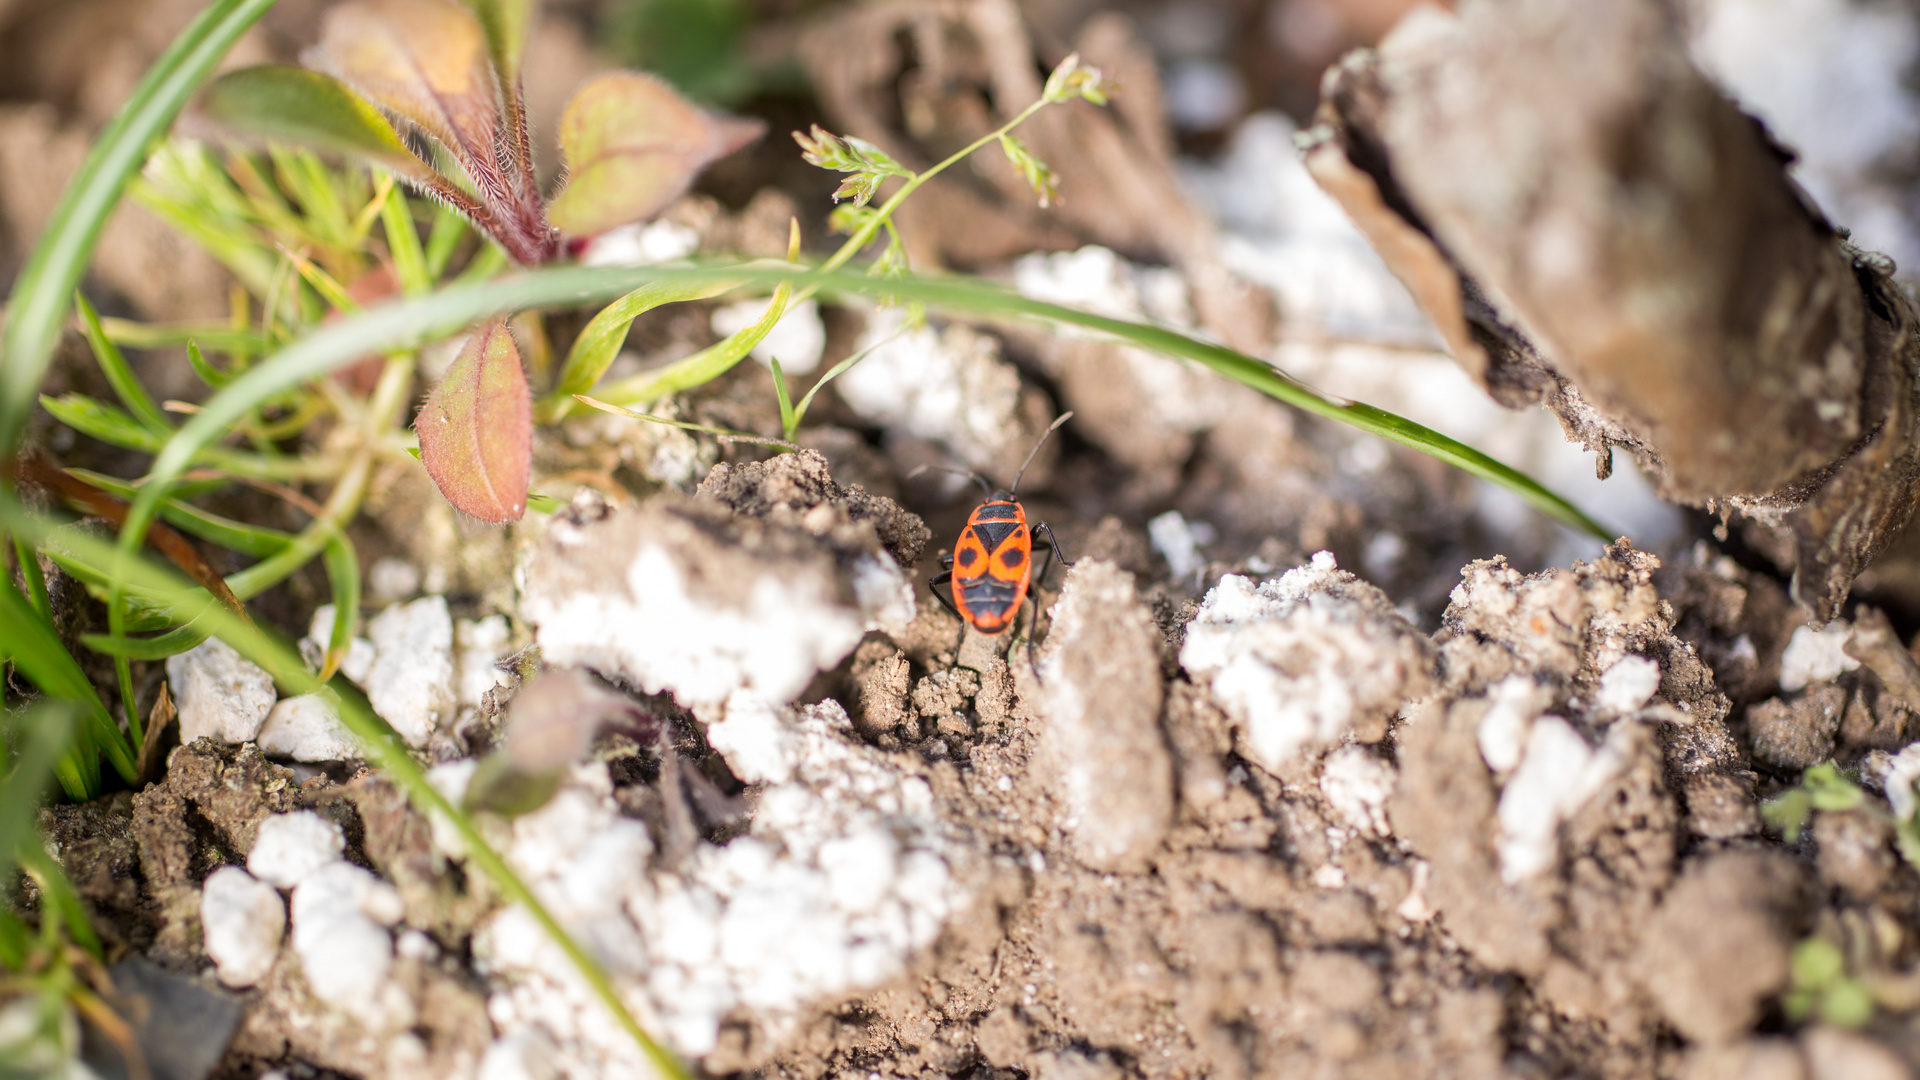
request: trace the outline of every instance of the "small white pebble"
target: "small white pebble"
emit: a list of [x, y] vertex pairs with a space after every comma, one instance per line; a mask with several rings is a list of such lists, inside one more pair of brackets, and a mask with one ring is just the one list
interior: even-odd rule
[[292, 889], [321, 867], [340, 860], [344, 845], [344, 836], [339, 826], [311, 811], [299, 811], [268, 817], [261, 822], [253, 848], [248, 857], [248, 869], [255, 877], [281, 888]]
[[302, 762], [341, 761], [362, 757], [361, 748], [341, 722], [332, 706], [323, 695], [316, 693], [296, 696], [279, 701], [269, 714], [257, 737], [257, 744], [264, 755]]
[[1814, 683], [1832, 680], [1841, 674], [1858, 668], [1859, 662], [1845, 653], [1844, 647], [1852, 635], [1851, 624], [1837, 619], [1822, 630], [1803, 625], [1795, 629], [1782, 656], [1779, 684], [1782, 691], [1791, 693]]
[[232, 988], [245, 988], [262, 980], [272, 968], [287, 924], [285, 905], [273, 886], [259, 880], [236, 866], [224, 866], [213, 873], [204, 881], [200, 912], [207, 955], [215, 962], [220, 983]]
[[1641, 656], [1628, 655], [1616, 662], [1602, 676], [1594, 702], [1601, 713], [1617, 716], [1635, 712], [1645, 706], [1657, 691], [1660, 683], [1660, 669], [1656, 661]]
[[371, 621], [367, 630], [375, 649], [375, 659], [363, 683], [374, 710], [387, 720], [410, 746], [423, 747], [441, 722], [451, 719], [455, 705], [453, 625], [444, 597], [435, 595], [389, 608]]
[[362, 1015], [377, 1007], [392, 964], [394, 943], [382, 923], [399, 917], [398, 893], [365, 869], [337, 860], [307, 875], [292, 895], [292, 941], [310, 987], [319, 998], [347, 1011]]
[[216, 637], [188, 652], [168, 658], [166, 672], [178, 709], [181, 741], [187, 744], [200, 737], [210, 737], [230, 745], [253, 740], [277, 698], [272, 677]]

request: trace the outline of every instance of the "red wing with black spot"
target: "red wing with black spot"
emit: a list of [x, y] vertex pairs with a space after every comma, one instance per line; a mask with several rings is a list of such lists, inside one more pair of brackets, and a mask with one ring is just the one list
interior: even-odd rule
[[1014, 502], [992, 501], [977, 507], [956, 543], [952, 572], [953, 602], [963, 618], [983, 633], [998, 634], [1012, 624], [1028, 589], [1031, 570], [1031, 538], [1022, 508]]

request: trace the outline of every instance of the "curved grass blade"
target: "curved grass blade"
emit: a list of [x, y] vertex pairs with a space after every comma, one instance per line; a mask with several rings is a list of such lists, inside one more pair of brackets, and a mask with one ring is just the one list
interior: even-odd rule
[[[320, 681], [305, 665], [291, 646], [265, 629], [242, 622], [218, 605], [206, 604], [203, 593], [198, 601], [187, 599], [175, 615], [190, 618], [203, 612], [210, 629], [239, 653], [268, 672], [286, 695], [325, 692], [341, 721], [363, 747], [369, 761], [407, 792], [420, 811], [443, 816], [459, 832], [471, 862], [490, 878], [507, 899], [524, 907], [563, 951], [592, 992], [662, 1074], [672, 1080], [691, 1080], [692, 1073], [639, 1025], [600, 963], [563, 927], [520, 876], [493, 848], [471, 817], [436, 790], [393, 729], [374, 713], [359, 693]], [[167, 570], [135, 554], [123, 559], [116, 547], [92, 536], [75, 536], [70, 540], [78, 554], [106, 565], [119, 560], [129, 585], [160, 595], [188, 596], [186, 583]], [[47, 535], [46, 522], [22, 508], [7, 492], [0, 492], [0, 526], [43, 543]]]
[[623, 296], [597, 313], [576, 338], [563, 365], [554, 390], [541, 404], [540, 420], [544, 423], [558, 419], [570, 409], [572, 396], [592, 390], [616, 357], [634, 320], [649, 310], [671, 303], [708, 298], [726, 291], [731, 285], [726, 283], [683, 283], [667, 281], [650, 283]]
[[196, 623], [190, 623], [152, 637], [144, 638], [89, 633], [81, 635], [81, 641], [91, 649], [111, 656], [150, 661], [163, 659], [189, 651], [201, 644], [211, 636], [210, 630]]
[[646, 404], [704, 384], [729, 370], [747, 356], [762, 341], [786, 313], [794, 287], [789, 280], [776, 285], [768, 309], [760, 320], [699, 352], [654, 371], [644, 372], [602, 387], [600, 397], [615, 404], [628, 405]]
[[69, 296], [78, 285], [108, 217], [130, 179], [145, 161], [148, 151], [239, 36], [273, 6], [275, 0], [214, 0], [169, 46], [135, 88], [122, 111], [107, 125], [55, 210], [17, 280], [8, 305], [9, 315], [0, 346], [0, 456], [10, 453], [20, 434], [60, 335]]
[[[513, 278], [451, 288], [421, 299], [385, 303], [325, 327], [257, 365], [207, 401], [158, 454], [120, 540], [131, 551], [170, 484], [188, 469], [202, 450], [222, 438], [230, 426], [276, 394], [337, 369], [366, 354], [412, 347], [499, 312], [562, 305], [580, 305], [622, 295], [650, 282], [762, 284], [777, 289], [801, 287], [843, 295], [888, 295], [989, 319], [1038, 320], [1087, 328], [1159, 352], [1191, 359], [1284, 402], [1408, 446], [1512, 490], [1548, 516], [1590, 536], [1609, 541], [1613, 535], [1576, 508], [1520, 472], [1467, 445], [1397, 415], [1360, 403], [1331, 400], [1253, 357], [1158, 326], [1115, 319], [1032, 299], [984, 282], [906, 278], [873, 279], [851, 271], [820, 272], [763, 265], [714, 268], [563, 268], [533, 270]], [[717, 346], [652, 374], [636, 390], [647, 400], [698, 384], [732, 366], [737, 357], [716, 356]]]
[[150, 430], [163, 435], [171, 433], [172, 428], [134, 373], [122, 352], [106, 333], [95, 310], [82, 293], [76, 292], [74, 298], [84, 333], [97, 362], [112, 389], [134, 419]]

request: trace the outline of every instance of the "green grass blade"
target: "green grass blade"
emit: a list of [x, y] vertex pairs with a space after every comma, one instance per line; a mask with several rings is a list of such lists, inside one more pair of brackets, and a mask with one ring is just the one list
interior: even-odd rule
[[141, 638], [96, 634], [81, 634], [82, 643], [94, 650], [111, 656], [153, 661], [160, 660], [189, 651], [201, 644], [212, 634], [210, 630], [196, 623], [191, 623], [149, 638]]
[[467, 233], [468, 225], [465, 218], [455, 211], [435, 203], [433, 224], [430, 231], [425, 252], [426, 269], [430, 280], [437, 281], [442, 277], [460, 241]]
[[781, 419], [783, 438], [790, 441], [794, 436], [799, 420], [789, 394], [786, 379], [777, 358], [771, 358], [769, 363]]
[[[13, 537], [13, 544], [21, 576], [27, 587], [27, 597], [33, 608], [47, 624], [52, 625], [52, 609], [45, 578], [36, 553], [31, 547], [18, 537]], [[4, 651], [0, 651], [0, 655], [5, 655]]]
[[413, 218], [410, 204], [397, 183], [389, 176], [383, 181], [390, 186], [380, 212], [388, 247], [397, 277], [405, 295], [418, 296], [428, 292], [433, 281]]
[[124, 355], [105, 332], [95, 310], [82, 293], [76, 292], [74, 298], [84, 332], [97, 363], [112, 389], [133, 418], [152, 431], [164, 435], [172, 433], [172, 426], [154, 403], [132, 370]]
[[219, 389], [231, 382], [232, 376], [217, 370], [206, 360], [197, 341], [189, 339], [186, 343], [190, 365], [201, 380], [212, 389]]
[[[493, 848], [469, 814], [437, 792], [392, 728], [372, 711], [358, 692], [343, 692], [320, 682], [288, 644], [262, 628], [246, 622], [222, 606], [183, 607], [177, 612], [182, 618], [202, 617], [220, 638], [271, 675], [285, 695], [326, 692], [343, 724], [359, 741], [371, 763], [408, 794], [420, 811], [444, 816], [460, 834], [471, 862], [490, 878], [506, 898], [525, 907], [568, 958], [593, 993], [663, 1074], [673, 1080], [691, 1080], [691, 1072], [644, 1030], [626, 1006], [604, 968], [565, 929], [514, 870]], [[135, 554], [128, 556], [92, 535], [70, 537], [75, 552], [104, 564], [118, 559], [128, 584], [156, 594], [184, 595], [191, 590], [180, 576]], [[46, 538], [47, 522], [23, 509], [8, 493], [0, 492], [0, 525], [37, 541]]]
[[130, 320], [107, 317], [99, 320], [108, 340], [121, 347], [143, 349], [185, 346], [194, 341], [206, 348], [224, 352], [242, 351], [255, 353], [265, 351], [270, 344], [264, 335], [250, 328], [235, 328], [225, 323], [213, 322], [168, 324], [144, 323]]
[[[793, 425], [795, 429], [803, 420], [815, 396], [827, 385], [878, 349], [896, 340], [916, 323], [910, 319], [900, 330], [851, 355], [834, 365], [805, 394], [793, 410]], [[792, 431], [788, 431], [787, 438], [792, 439]]]
[[543, 404], [544, 419], [549, 421], [565, 414], [572, 405], [572, 396], [592, 390], [616, 357], [634, 320], [649, 310], [671, 303], [707, 298], [725, 291], [729, 286], [723, 283], [665, 281], [649, 283], [620, 298], [597, 313], [576, 338], [563, 365], [554, 390]]
[[361, 600], [360, 573], [355, 549], [343, 534], [335, 532], [326, 545], [323, 560], [332, 591], [334, 617], [322, 673], [329, 678], [344, 657], [351, 643], [352, 633], [358, 623]]
[[[274, 395], [329, 373], [365, 355], [412, 347], [452, 333], [472, 322], [502, 312], [563, 305], [583, 305], [629, 293], [650, 282], [764, 284], [868, 296], [882, 293], [988, 319], [1033, 319], [1084, 327], [1158, 352], [1188, 358], [1287, 403], [1417, 449], [1508, 488], [1551, 517], [1598, 539], [1612, 536], [1583, 513], [1520, 472], [1464, 444], [1404, 418], [1366, 405], [1329, 399], [1252, 357], [1160, 327], [1110, 318], [1028, 298], [982, 281], [908, 278], [871, 279], [857, 273], [735, 266], [709, 269], [564, 267], [531, 271], [506, 279], [448, 288], [425, 298], [381, 304], [322, 328], [257, 365], [207, 401], [158, 454], [120, 540], [130, 552], [139, 542], [167, 487], [234, 424]], [[694, 385], [733, 364], [717, 347], [646, 376], [640, 392], [651, 397]]]
[[130, 178], [139, 170], [150, 149], [240, 35], [273, 6], [274, 0], [214, 0], [168, 47], [134, 89], [122, 111], [107, 125], [49, 220], [20, 273], [10, 297], [4, 337], [0, 337], [0, 455], [9, 455], [20, 435], [58, 341], [70, 295], [78, 285], [108, 217]]
[[651, 403], [675, 393], [702, 385], [723, 374], [743, 359], [761, 342], [784, 315], [793, 291], [792, 285], [784, 281], [776, 286], [767, 311], [760, 320], [706, 349], [654, 371], [645, 372], [602, 387], [599, 396], [610, 403], [630, 406]]
[[69, 937], [99, 961], [105, 961], [104, 952], [77, 892], [60, 867], [39, 844], [29, 843], [15, 849], [22, 868], [32, 877], [39, 889], [43, 906], [43, 916], [57, 914]]
[[47, 700], [29, 706], [12, 722], [25, 732], [20, 756], [12, 772], [0, 786], [0, 863], [7, 859], [34, 835], [37, 805], [58, 763], [68, 755], [75, 734], [77, 705], [71, 701]]
[[[221, 547], [255, 558], [269, 557], [282, 551], [293, 540], [293, 534], [262, 526], [252, 526], [198, 508], [177, 498], [169, 498], [161, 507], [160, 518], [183, 532]], [[89, 470], [70, 468], [69, 473], [120, 498], [131, 498], [139, 492], [139, 486]], [[175, 487], [176, 496], [182, 493]]]
[[151, 454], [158, 452], [165, 442], [165, 436], [142, 424], [125, 410], [79, 393], [69, 393], [58, 398], [42, 397], [41, 404], [55, 419], [81, 433], [122, 448]]

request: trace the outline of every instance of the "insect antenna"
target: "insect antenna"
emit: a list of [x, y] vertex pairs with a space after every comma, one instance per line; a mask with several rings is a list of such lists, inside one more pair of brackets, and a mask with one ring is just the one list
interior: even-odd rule
[[1062, 414], [1043, 432], [1019, 470], [1009, 491], [1009, 495], [1017, 494], [1019, 485], [1024, 473], [1048, 438], [1068, 420], [1074, 415], [1071, 410]]
[[967, 477], [980, 486], [985, 500], [990, 501], [994, 498], [988, 482], [973, 470], [949, 466], [923, 464], [912, 470], [906, 475], [906, 479], [911, 479], [923, 473], [930, 471], [938, 471]]

